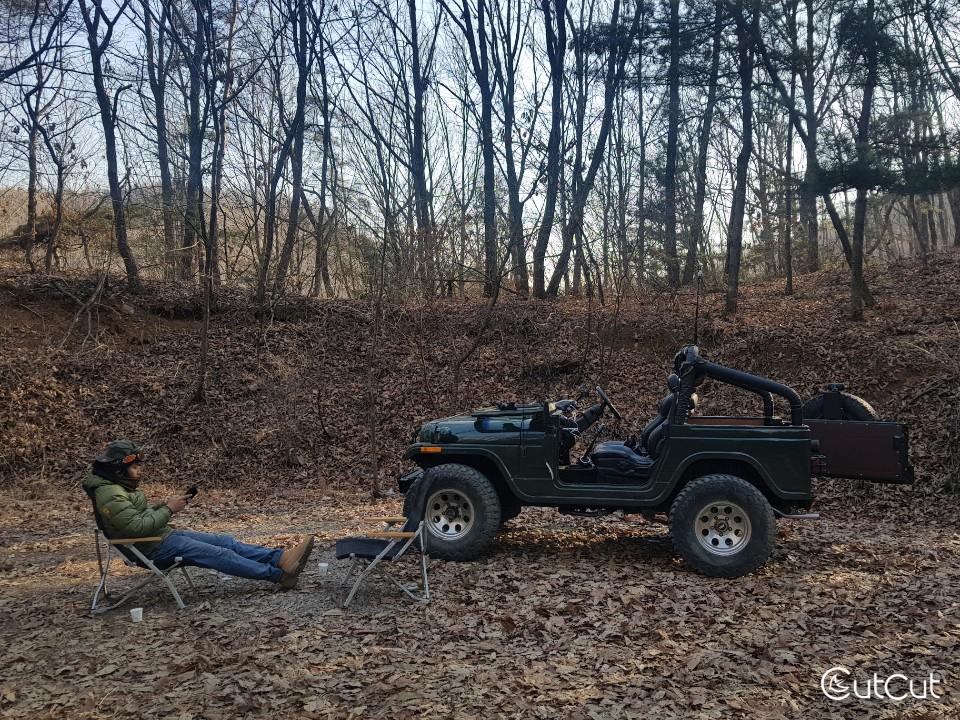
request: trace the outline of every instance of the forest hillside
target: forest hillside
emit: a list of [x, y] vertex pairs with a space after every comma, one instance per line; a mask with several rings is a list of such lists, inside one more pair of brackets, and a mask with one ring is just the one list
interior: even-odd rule
[[[0, 447], [3, 484], [72, 485], [97, 449], [113, 437], [128, 436], [149, 443], [156, 474], [225, 487], [264, 489], [274, 484], [366, 492], [376, 477], [384, 491], [404, 465], [402, 454], [415, 426], [426, 420], [501, 401], [592, 397], [592, 387], [600, 382], [626, 415], [619, 434], [635, 432], [655, 411], [674, 352], [693, 338], [696, 297], [693, 290], [600, 304], [596, 300], [516, 301], [446, 300], [386, 305], [375, 328], [370, 302], [289, 298], [267, 318], [258, 316], [244, 294], [225, 292], [210, 322], [210, 370], [203, 402], [195, 401], [202, 308], [200, 298], [164, 283], [149, 284], [141, 296], [129, 296], [121, 279], [22, 275], [8, 268], [0, 283]], [[871, 403], [883, 417], [909, 422], [918, 482], [912, 489], [875, 487], [869, 494], [939, 495], [960, 482], [960, 381], [956, 360], [960, 345], [956, 289], [960, 283], [960, 255], [945, 255], [932, 273], [911, 260], [870, 278], [878, 304], [864, 322], [851, 322], [833, 299], [845, 279], [839, 272], [823, 271], [799, 277], [795, 296], [785, 298], [780, 282], [745, 287], [741, 311], [733, 322], [721, 314], [722, 295], [707, 291], [700, 304], [699, 341], [705, 357], [790, 384], [807, 400], [826, 382], [839, 381]], [[702, 394], [706, 409], [731, 410], [749, 406], [752, 396], [709, 385]]]

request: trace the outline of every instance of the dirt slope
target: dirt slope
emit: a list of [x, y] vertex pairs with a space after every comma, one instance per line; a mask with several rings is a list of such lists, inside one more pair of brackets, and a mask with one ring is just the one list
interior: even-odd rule
[[[401, 465], [401, 452], [416, 424], [428, 419], [501, 400], [571, 397], [601, 382], [628, 417], [624, 432], [642, 425], [655, 411], [673, 352], [691, 339], [694, 299], [690, 292], [625, 299], [620, 307], [577, 300], [526, 303], [507, 300], [497, 307], [478, 351], [463, 366], [459, 397], [454, 395], [453, 363], [471, 344], [485, 307], [479, 302], [442, 301], [388, 306], [372, 372], [368, 374], [369, 306], [361, 302], [292, 300], [280, 305], [263, 335], [245, 297], [228, 293], [212, 322], [210, 390], [204, 405], [189, 402], [196, 380], [199, 328], [197, 299], [162, 285], [151, 286], [142, 298], [130, 298], [114, 280], [91, 313], [77, 310], [95, 289], [93, 279], [34, 279], [7, 274], [0, 287], [0, 445], [0, 472], [5, 483], [73, 483], [93, 452], [114, 436], [147, 439], [156, 453], [158, 475], [247, 488], [277, 483], [351, 488], [368, 484], [372, 470], [368, 381], [375, 379], [375, 423], [380, 473], [385, 485]], [[952, 256], [939, 259], [932, 274], [912, 265], [891, 268], [871, 281], [879, 304], [864, 323], [852, 324], [844, 318], [845, 276], [830, 271], [800, 277], [795, 297], [782, 297], [779, 282], [747, 288], [735, 321], [720, 316], [720, 294], [707, 294], [701, 310], [700, 345], [708, 358], [792, 384], [805, 399], [827, 381], [841, 380], [875, 406], [882, 416], [909, 421], [920, 483], [909, 494], [937, 492], [958, 475], [958, 374], [960, 258]], [[751, 396], [717, 390], [706, 394], [707, 409], [734, 410]]]

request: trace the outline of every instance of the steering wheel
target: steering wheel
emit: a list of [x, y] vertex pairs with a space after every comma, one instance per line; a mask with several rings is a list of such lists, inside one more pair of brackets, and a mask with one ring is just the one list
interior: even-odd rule
[[602, 388], [597, 385], [596, 390], [598, 394], [604, 402], [610, 409], [613, 414], [618, 420], [622, 420], [622, 415], [613, 404]]

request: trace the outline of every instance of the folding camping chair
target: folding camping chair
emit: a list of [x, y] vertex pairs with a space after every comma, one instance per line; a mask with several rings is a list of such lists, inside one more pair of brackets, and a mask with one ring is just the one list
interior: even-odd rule
[[[402, 591], [413, 600], [426, 603], [430, 601], [428, 570], [428, 556], [425, 544], [424, 516], [426, 499], [430, 484], [429, 473], [425, 473], [422, 480], [413, 487], [415, 494], [410, 505], [413, 509], [407, 517], [384, 517], [366, 518], [370, 522], [385, 522], [384, 530], [370, 532], [364, 536], [348, 537], [337, 541], [335, 551], [337, 559], [350, 559], [351, 563], [340, 587], [347, 587], [354, 570], [364, 561], [369, 561], [362, 569], [342, 603], [343, 608], [349, 607], [361, 583], [377, 568]], [[397, 562], [411, 549], [419, 553], [422, 586], [406, 586], [381, 566], [381, 562]]]
[[[184, 609], [185, 605], [170, 575], [177, 569], [181, 571], [191, 589], [196, 590], [193, 582], [182, 563], [182, 558], [177, 557], [172, 565], [163, 572], [144, 555], [134, 544], [142, 542], [161, 541], [162, 537], [120, 538], [111, 538], [96, 507], [95, 499], [92, 492], [86, 491], [93, 505], [93, 512], [97, 527], [93, 530], [100, 577], [90, 608], [90, 614], [100, 614], [119, 607], [132, 595], [154, 579], [158, 579], [164, 583], [172, 595], [179, 609]], [[100, 605], [101, 593], [105, 601], [109, 596], [106, 584], [108, 574], [114, 555], [114, 550], [128, 567], [138, 567], [149, 571], [151, 575], [125, 593], [116, 601], [106, 606]], [[105, 540], [106, 552], [101, 551], [101, 534]]]

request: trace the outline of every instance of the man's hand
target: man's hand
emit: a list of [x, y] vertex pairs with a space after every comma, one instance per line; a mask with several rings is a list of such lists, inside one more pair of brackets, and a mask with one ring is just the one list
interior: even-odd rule
[[168, 499], [163, 503], [175, 514], [182, 511], [186, 507], [188, 498], [185, 496], [176, 496]]

